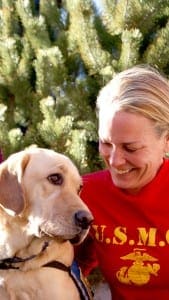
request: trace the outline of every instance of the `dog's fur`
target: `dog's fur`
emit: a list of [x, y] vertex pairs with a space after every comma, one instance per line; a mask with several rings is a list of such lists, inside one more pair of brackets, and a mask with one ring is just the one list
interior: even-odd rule
[[63, 155], [50, 150], [38, 148], [29, 148], [29, 149], [13, 154], [5, 161], [0, 166], [0, 261], [2, 264], [8, 258], [18, 257], [26, 260], [22, 262], [17, 262], [13, 261], [9, 269], [0, 269], [0, 299], [9, 300], [80, 300], [79, 293], [73, 281], [67, 272], [50, 267], [44, 265], [52, 261], [59, 261], [63, 263], [67, 266], [71, 265], [73, 258], [73, 247], [70, 241], [78, 243], [82, 242], [88, 232], [89, 226], [93, 218], [89, 210], [78, 195], [81, 185], [81, 178], [76, 168], [69, 158]]

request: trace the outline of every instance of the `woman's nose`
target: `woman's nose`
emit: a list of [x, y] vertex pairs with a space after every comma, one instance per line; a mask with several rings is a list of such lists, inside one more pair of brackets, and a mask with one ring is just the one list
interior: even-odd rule
[[122, 150], [123, 149], [121, 149], [114, 147], [113, 147], [110, 152], [109, 157], [109, 164], [114, 167], [117, 167], [123, 165], [125, 163], [125, 159], [124, 154]]

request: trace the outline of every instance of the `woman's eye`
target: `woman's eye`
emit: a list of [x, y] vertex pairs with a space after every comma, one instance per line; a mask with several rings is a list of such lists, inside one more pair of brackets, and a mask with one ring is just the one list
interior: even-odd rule
[[48, 181], [54, 185], [62, 185], [63, 181], [63, 177], [62, 174], [58, 173], [54, 173], [56, 174], [52, 174], [47, 177]]
[[128, 152], [132, 153], [137, 151], [139, 149], [133, 148], [124, 147], [126, 148], [124, 149]]

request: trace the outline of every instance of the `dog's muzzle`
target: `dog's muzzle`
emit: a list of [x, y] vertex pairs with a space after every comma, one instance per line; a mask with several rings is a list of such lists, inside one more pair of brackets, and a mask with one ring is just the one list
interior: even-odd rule
[[68, 240], [72, 243], [79, 243], [84, 239], [88, 232], [91, 224], [93, 221], [93, 217], [89, 210], [76, 210], [68, 220], [65, 217], [61, 216], [57, 218], [56, 217], [56, 222], [51, 222], [47, 221], [41, 224], [40, 229], [40, 234], [41, 236], [45, 235], [62, 240]]

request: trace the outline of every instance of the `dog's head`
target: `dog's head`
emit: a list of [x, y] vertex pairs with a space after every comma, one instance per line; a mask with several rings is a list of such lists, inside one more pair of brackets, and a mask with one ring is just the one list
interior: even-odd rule
[[28, 148], [30, 149], [13, 154], [5, 161], [0, 166], [0, 203], [1, 209], [7, 214], [13, 215], [13, 220], [20, 218], [26, 226], [25, 229], [28, 235], [34, 235], [38, 237], [46, 235], [64, 240], [69, 240], [73, 242], [78, 243], [82, 241], [88, 232], [91, 223], [93, 219], [92, 215], [87, 206], [83, 203], [78, 194], [80, 190], [82, 182], [78, 170], [69, 158], [52, 150], [37, 148]]

